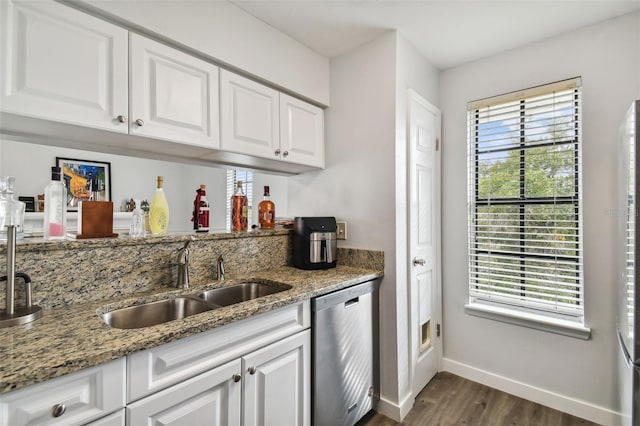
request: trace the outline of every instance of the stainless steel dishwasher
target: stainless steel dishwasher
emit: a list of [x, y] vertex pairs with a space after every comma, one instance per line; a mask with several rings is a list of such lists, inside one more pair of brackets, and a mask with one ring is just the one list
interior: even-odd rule
[[373, 319], [377, 317], [373, 311], [375, 306], [373, 293], [377, 288], [378, 280], [357, 285], [313, 299], [312, 304], [313, 316], [312, 331], [313, 353], [313, 418], [315, 426], [352, 426], [365, 414], [372, 409], [374, 393], [374, 326]]

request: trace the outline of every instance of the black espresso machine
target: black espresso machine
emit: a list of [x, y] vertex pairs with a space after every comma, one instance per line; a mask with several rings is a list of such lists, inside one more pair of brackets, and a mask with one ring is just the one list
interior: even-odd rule
[[293, 246], [293, 263], [296, 268], [309, 270], [334, 268], [336, 266], [337, 246], [337, 242], [336, 231], [337, 227], [335, 217], [295, 217], [294, 225]]

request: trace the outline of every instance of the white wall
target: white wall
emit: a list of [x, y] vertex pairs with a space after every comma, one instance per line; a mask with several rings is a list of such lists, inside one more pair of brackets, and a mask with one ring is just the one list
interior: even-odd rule
[[[226, 168], [197, 166], [115, 155], [39, 145], [0, 139], [0, 175], [16, 176], [15, 195], [32, 196], [43, 193], [44, 186], [50, 181], [50, 167], [55, 165], [56, 157], [74, 158], [107, 162], [111, 163], [111, 193], [115, 211], [120, 211], [125, 200], [135, 198], [152, 200], [156, 185], [156, 176], [160, 175], [164, 177], [164, 188], [170, 209], [170, 231], [192, 231], [191, 212], [197, 189], [200, 184], [207, 184], [207, 198], [211, 205], [211, 227], [216, 230], [225, 229], [226, 211]], [[271, 185], [272, 199], [276, 205], [278, 216], [287, 216], [287, 177], [263, 173], [254, 173], [254, 209], [262, 198], [262, 185]]]
[[107, 13], [118, 19], [128, 21], [162, 37], [167, 38], [212, 58], [299, 95], [324, 105], [329, 105], [329, 60], [285, 34], [268, 25], [227, 1], [166, 1], [150, 0], [146, 1], [118, 0], [80, 0], [79, 3], [85, 3], [99, 11]]
[[396, 33], [390, 32], [373, 41], [331, 60], [331, 92], [332, 106], [326, 110], [326, 170], [289, 177], [289, 210], [292, 216], [305, 215], [331, 215], [348, 222], [348, 241], [339, 241], [339, 246], [385, 250], [385, 275], [380, 288], [380, 403], [377, 409], [398, 421], [412, 405], [409, 370], [407, 289], [406, 268], [396, 269], [396, 262], [406, 265], [406, 118], [407, 88], [412, 87], [432, 102], [437, 103], [437, 70], [418, 54], [414, 47]]
[[[475, 372], [478, 379], [500, 376], [507, 379], [493, 378], [532, 399], [549, 397], [547, 403], [601, 423], [611, 424], [615, 416], [607, 410], [619, 410], [619, 402], [616, 395], [618, 351], [615, 334], [616, 273], [614, 269], [615, 237], [615, 218], [611, 213], [615, 207], [616, 165], [616, 140], [619, 125], [632, 100], [640, 97], [640, 15], [635, 13], [473, 63], [442, 72], [440, 96], [443, 116], [443, 225], [444, 355], [450, 367], [461, 373]], [[583, 154], [585, 293], [586, 325], [592, 328], [592, 340], [585, 341], [466, 315], [463, 307], [468, 300], [466, 166], [466, 102], [473, 100], [559, 80], [582, 75], [583, 87]]]

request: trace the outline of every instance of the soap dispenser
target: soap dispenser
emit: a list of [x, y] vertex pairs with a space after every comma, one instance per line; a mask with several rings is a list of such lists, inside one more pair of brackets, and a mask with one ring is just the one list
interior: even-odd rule
[[0, 240], [7, 240], [7, 226], [12, 225], [16, 225], [16, 239], [20, 239], [24, 237], [24, 219], [26, 204], [20, 201], [14, 199], [14, 188], [15, 178], [11, 176], [2, 176], [0, 179]]

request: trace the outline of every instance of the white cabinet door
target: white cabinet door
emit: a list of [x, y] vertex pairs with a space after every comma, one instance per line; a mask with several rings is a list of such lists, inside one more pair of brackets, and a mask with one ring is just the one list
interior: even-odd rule
[[0, 396], [0, 425], [81, 425], [124, 407], [125, 401], [125, 357], [99, 366], [89, 368], [38, 384], [4, 394]]
[[53, 1], [25, 2], [14, 0], [2, 0], [0, 4], [0, 109], [4, 112], [126, 133], [127, 129], [126, 119], [128, 108], [128, 65], [127, 50], [128, 36], [126, 30]]
[[324, 168], [324, 111], [320, 108], [297, 99], [281, 92], [280, 97], [280, 119], [281, 135], [280, 146], [282, 159], [291, 162]]
[[241, 384], [240, 377], [241, 361], [238, 359], [161, 391], [127, 406], [126, 425], [131, 426], [143, 425], [152, 426], [189, 426], [200, 425], [223, 426], [239, 426], [241, 418]]
[[125, 426], [125, 409], [123, 408], [110, 415], [106, 416], [86, 425], [88, 426]]
[[290, 425], [304, 426], [310, 424], [310, 331], [306, 330], [263, 348], [243, 357], [244, 389], [244, 426], [258, 425], [271, 426]]
[[275, 159], [280, 158], [279, 143], [280, 136], [279, 121], [279, 93], [275, 90], [225, 70], [220, 71], [221, 127], [221, 146], [223, 150], [256, 156]]
[[219, 148], [219, 68], [214, 65], [144, 37], [132, 33], [130, 50], [131, 76], [131, 101], [130, 130], [131, 134], [173, 141], [212, 148]]

